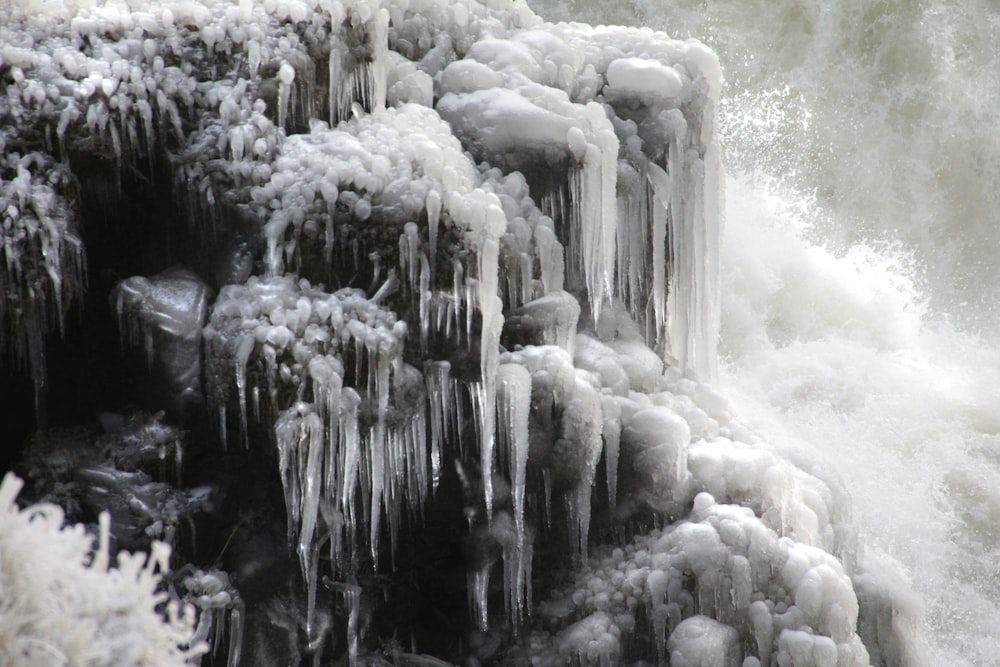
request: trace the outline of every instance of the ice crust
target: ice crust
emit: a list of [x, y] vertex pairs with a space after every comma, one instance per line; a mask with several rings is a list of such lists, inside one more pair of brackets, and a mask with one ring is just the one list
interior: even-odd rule
[[[894, 610], [916, 614], [900, 586], [879, 586], [859, 557], [842, 488], [777, 454], [739, 422], [715, 388], [721, 186], [715, 120], [721, 77], [717, 59], [704, 45], [647, 30], [544, 23], [522, 2], [278, 0], [226, 2], [22, 2], [0, 10], [0, 147], [0, 209], [4, 230], [0, 268], [0, 343], [31, 368], [41, 413], [45, 381], [43, 333], [56, 331], [84, 284], [84, 255], [72, 196], [72, 156], [94, 150], [121, 172], [168, 159], [182, 224], [204, 236], [237, 230], [244, 242], [223, 267], [224, 285], [211, 303], [204, 283], [184, 272], [124, 280], [113, 302], [125, 337], [141, 342], [153, 362], [169, 356], [177, 396], [204, 393], [223, 448], [235, 454], [261, 448], [273, 456], [284, 493], [288, 543], [297, 556], [308, 603], [306, 633], [317, 662], [332, 628], [315, 602], [323, 576], [346, 600], [347, 661], [360, 661], [358, 571], [391, 567], [399, 541], [420, 527], [426, 507], [450, 474], [464, 487], [467, 576], [471, 623], [482, 631], [507, 623], [512, 630], [511, 663], [609, 665], [638, 660], [681, 665], [866, 665], [874, 647], [893, 665], [903, 658], [907, 629]], [[190, 581], [203, 597], [202, 618], [229, 619], [230, 662], [242, 635], [239, 605], [223, 599], [228, 583], [220, 573]], [[541, 549], [573, 570], [569, 582], [536, 605], [532, 561]], [[179, 364], [200, 334], [201, 367]], [[224, 637], [217, 620], [200, 624], [199, 638]], [[502, 586], [490, 585], [496, 567], [503, 567]]]
[[[581, 570], [575, 583], [564, 592], [541, 604], [540, 613], [549, 629], [574, 628], [598, 615], [607, 620], [595, 652], [580, 661], [589, 664], [615, 664], [615, 657], [625, 649], [616, 637], [649, 636], [653, 641], [651, 660], [660, 663], [695, 665], [742, 664], [745, 649], [762, 664], [869, 665], [869, 654], [854, 630], [859, 606], [849, 578], [838, 559], [821, 550], [778, 535], [747, 508], [717, 503], [711, 495], [702, 492], [694, 499], [693, 510], [685, 520], [640, 536], [622, 548], [608, 549]], [[547, 643], [544, 634], [533, 640], [534, 645]]]

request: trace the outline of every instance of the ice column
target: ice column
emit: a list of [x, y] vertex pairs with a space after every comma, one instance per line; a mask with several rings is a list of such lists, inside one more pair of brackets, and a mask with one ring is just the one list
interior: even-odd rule
[[570, 206], [569, 239], [571, 276], [584, 282], [588, 291], [592, 316], [595, 322], [604, 303], [610, 299], [613, 288], [617, 215], [616, 183], [617, 177], [618, 140], [602, 106], [591, 101], [585, 108], [590, 131], [589, 142], [580, 128], [571, 128], [567, 135], [568, 149], [577, 163], [570, 168], [569, 181]]
[[670, 137], [665, 170], [651, 161], [647, 166], [647, 178], [653, 193], [652, 220], [654, 318], [657, 335], [667, 326], [673, 355], [681, 368], [693, 370], [708, 381], [717, 375], [716, 343], [719, 317], [718, 289], [719, 202], [718, 159], [714, 143], [709, 145], [704, 158], [690, 158], [690, 129], [680, 110], [672, 110], [660, 116]]
[[529, 423], [531, 396], [531, 375], [521, 364], [505, 363], [499, 366], [497, 377], [497, 405], [500, 458], [508, 463], [510, 481], [512, 489], [515, 531], [513, 548], [504, 552], [505, 572], [505, 583], [508, 611], [515, 626], [523, 619], [526, 602], [530, 599], [530, 544], [526, 544], [524, 513], [526, 474], [529, 445]]
[[719, 250], [722, 209], [722, 187], [715, 124], [715, 108], [721, 84], [718, 60], [707, 48], [699, 44], [689, 43], [686, 52], [687, 68], [706, 77], [708, 91], [702, 112], [695, 122], [687, 122], [680, 110], [673, 110], [660, 116], [666, 132], [671, 138], [665, 170], [671, 179], [669, 194], [662, 192], [662, 180], [654, 177], [651, 181], [658, 199], [669, 204], [671, 224], [670, 244], [672, 264], [669, 307], [672, 350], [682, 368], [690, 368], [709, 381], [717, 376], [716, 346], [719, 326]]
[[[653, 325], [657, 343], [665, 342], [670, 321], [667, 310], [668, 294], [681, 289], [677, 275], [680, 270], [677, 262], [684, 262], [683, 258], [677, 258], [675, 252], [667, 253], [668, 210], [672, 210], [677, 216], [683, 209], [683, 197], [670, 198], [674, 191], [671, 185], [670, 175], [656, 164], [651, 162], [646, 165], [647, 169], [647, 178], [653, 194], [653, 203], [651, 214], [652, 258], [653, 269], [652, 282], [653, 310]], [[683, 350], [671, 350], [681, 358], [681, 367], [685, 365], [686, 356], [680, 356], [687, 344], [686, 313], [675, 313], [673, 321], [676, 325], [675, 333], [683, 339], [674, 339], [674, 344]], [[671, 272], [668, 280], [668, 261]], [[680, 281], [688, 282], [686, 277]]]
[[279, 458], [279, 470], [285, 494], [289, 533], [289, 542], [293, 543], [292, 532], [297, 527], [297, 549], [303, 574], [307, 588], [310, 592], [310, 603], [307, 613], [308, 622], [311, 626], [313, 611], [313, 592], [315, 588], [317, 573], [313, 565], [314, 533], [316, 529], [322, 485], [322, 465], [325, 447], [324, 436], [325, 429], [319, 417], [309, 404], [299, 403], [280, 415], [275, 425], [275, 429]]
[[492, 519], [492, 462], [495, 437], [496, 375], [499, 361], [500, 338], [504, 323], [503, 304], [498, 294], [499, 270], [499, 239], [506, 227], [506, 219], [502, 209], [497, 204], [486, 204], [482, 211], [482, 219], [475, 220], [480, 229], [472, 231], [478, 233], [482, 239], [477, 251], [478, 269], [475, 285], [475, 294], [481, 317], [480, 366], [482, 380], [480, 417], [481, 459], [487, 516]]

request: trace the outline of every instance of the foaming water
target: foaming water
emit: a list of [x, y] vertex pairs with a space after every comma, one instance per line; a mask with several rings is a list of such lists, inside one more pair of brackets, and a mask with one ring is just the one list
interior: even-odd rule
[[880, 254], [862, 246], [838, 256], [804, 239], [801, 212], [736, 178], [728, 179], [728, 225], [723, 250], [722, 344], [728, 363], [721, 379], [727, 394], [750, 425], [791, 459], [816, 458], [839, 473], [853, 499], [853, 513], [866, 550], [886, 553], [898, 561], [923, 599], [933, 664], [992, 665], [1000, 653], [1000, 585], [995, 564], [1000, 553], [1000, 414], [997, 409], [995, 379], [1000, 376], [1000, 351], [929, 316], [913, 284], [903, 271], [910, 261], [885, 252]]
[[931, 665], [996, 665], [1000, 654], [1000, 338], [1000, 57], [1000, 9], [983, 1], [955, 3], [944, 0], [862, 0], [834, 3], [817, 0], [634, 0], [612, 3], [559, 0], [534, 0], [531, 5], [548, 19], [652, 26], [679, 38], [700, 38], [719, 52], [728, 84], [720, 109], [727, 170], [727, 221], [722, 244], [722, 385], [743, 420], [792, 460], [816, 462], [842, 479], [853, 499], [853, 513], [867, 553], [893, 558], [923, 600]]

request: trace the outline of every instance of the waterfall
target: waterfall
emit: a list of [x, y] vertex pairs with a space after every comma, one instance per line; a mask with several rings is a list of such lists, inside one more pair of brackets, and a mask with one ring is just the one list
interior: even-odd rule
[[[818, 6], [744, 14], [676, 5], [662, 18], [655, 3], [579, 8], [594, 25], [546, 22], [570, 15], [561, 3], [485, 2], [339, 0], [19, 2], [0, 10], [2, 264], [0, 271], [4, 396], [29, 406], [12, 431], [26, 434], [9, 462], [36, 499], [61, 504], [69, 524], [87, 524], [103, 510], [98, 560], [120, 550], [154, 553], [178, 659], [248, 664], [362, 662], [381, 654], [401, 663], [582, 664], [917, 665], [989, 656], [988, 613], [966, 624], [966, 647], [953, 644], [955, 594], [988, 606], [993, 594], [978, 574], [990, 547], [991, 457], [998, 429], [985, 372], [999, 365], [995, 347], [969, 332], [990, 314], [955, 303], [968, 280], [994, 275], [980, 260], [964, 274], [934, 262], [915, 228], [933, 218], [935, 240], [960, 223], [909, 177], [980, 204], [973, 174], [995, 169], [985, 142], [969, 162], [963, 184], [924, 174], [933, 152], [923, 144], [895, 175], [871, 166], [898, 155], [912, 117], [937, 121], [949, 105], [913, 93], [949, 57], [982, 63], [942, 38], [899, 86], [902, 109], [879, 98], [871, 81], [900, 64], [898, 52], [847, 33], [849, 18]], [[855, 57], [834, 81], [839, 111], [808, 76], [846, 45]], [[925, 33], [908, 8], [865, 15], [893, 38]], [[916, 212], [896, 239], [885, 216], [895, 208], [864, 189], [881, 183]], [[749, 35], [786, 25], [783, 46], [751, 57]], [[962, 238], [950, 257], [983, 258]], [[884, 138], [870, 124], [880, 110], [892, 121]], [[860, 148], [842, 139], [849, 127], [868, 143]], [[26, 627], [17, 641], [49, 642]], [[952, 564], [969, 579], [950, 587]], [[656, 28], [606, 26], [607, 18]], [[947, 13], [955, 31], [971, 27]]]

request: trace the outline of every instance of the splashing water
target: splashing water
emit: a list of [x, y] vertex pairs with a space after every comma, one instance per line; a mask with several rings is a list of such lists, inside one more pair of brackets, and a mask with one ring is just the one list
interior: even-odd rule
[[1000, 278], [997, 184], [1000, 180], [1000, 81], [995, 44], [1000, 32], [1000, 11], [978, 2], [960, 7], [937, 0], [839, 3], [632, 0], [615, 4], [538, 0], [532, 4], [546, 19], [648, 25], [679, 38], [698, 37], [719, 52], [728, 84], [719, 108], [728, 177], [722, 268], [721, 385], [745, 420], [792, 460], [844, 479], [853, 499], [853, 513], [868, 554], [882, 552], [899, 561], [923, 601], [932, 664], [989, 664], [1000, 652], [1000, 582], [996, 565], [1000, 542], [1000, 410], [995, 383], [1000, 374], [996, 303]]
[[866, 549], [886, 552], [902, 562], [924, 600], [928, 633], [937, 664], [979, 664], [996, 653], [997, 587], [994, 564], [1000, 536], [994, 528], [1000, 504], [996, 490], [1000, 475], [1000, 424], [992, 381], [1000, 367], [1000, 351], [925, 312], [917, 293], [901, 273], [900, 257], [859, 246], [839, 257], [803, 240], [795, 216], [774, 207], [780, 202], [734, 179], [730, 181], [729, 234], [725, 250], [723, 340], [730, 361], [725, 374], [726, 390], [750, 423], [794, 460], [805, 450], [822, 458], [846, 481]]

